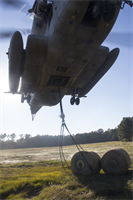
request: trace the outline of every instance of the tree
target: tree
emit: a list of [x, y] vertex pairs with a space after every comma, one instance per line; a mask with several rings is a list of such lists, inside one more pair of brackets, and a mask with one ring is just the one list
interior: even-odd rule
[[120, 140], [126, 139], [127, 141], [131, 141], [133, 136], [132, 133], [133, 135], [133, 116], [132, 118], [128, 117], [129, 118], [123, 118], [123, 119], [119, 125], [118, 128], [118, 136]]
[[111, 129], [110, 132], [112, 142], [113, 141], [119, 141], [118, 135], [118, 131], [116, 127], [115, 129]]
[[24, 138], [23, 134], [20, 134], [19, 136], [20, 140]]
[[7, 137], [9, 141], [11, 137], [9, 133], [7, 136]]
[[100, 128], [100, 130], [99, 128], [97, 132], [99, 133], [103, 133], [104, 131], [104, 130]]
[[0, 134], [0, 140], [4, 140], [7, 135], [5, 132], [4, 134]]
[[16, 136], [15, 132], [14, 134], [13, 132], [10, 136], [13, 142], [15, 140]]
[[30, 137], [31, 139], [31, 135], [29, 134], [25, 134], [25, 138], [27, 141]]

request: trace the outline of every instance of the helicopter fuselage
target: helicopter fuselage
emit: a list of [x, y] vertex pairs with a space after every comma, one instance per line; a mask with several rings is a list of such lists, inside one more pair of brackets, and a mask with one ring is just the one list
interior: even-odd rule
[[34, 114], [43, 106], [52, 106], [58, 104], [59, 102], [58, 86], [60, 86], [61, 94], [62, 99], [64, 95], [68, 95], [82, 97], [86, 95], [108, 70], [114, 63], [119, 53], [119, 49], [115, 49], [110, 52], [108, 47], [101, 46], [101, 45], [111, 30], [118, 16], [120, 8], [120, 2], [92, 1], [54, 1], [50, 3], [46, 14], [44, 11], [45, 7], [41, 15], [36, 9], [31, 34], [28, 36], [23, 65], [22, 69], [20, 93], [33, 94], [30, 103], [32, 115]]

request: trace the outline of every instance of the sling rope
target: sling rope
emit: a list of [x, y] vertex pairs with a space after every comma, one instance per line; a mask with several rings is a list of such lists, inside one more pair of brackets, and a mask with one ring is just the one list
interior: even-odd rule
[[[70, 167], [67, 162], [64, 155], [63, 150], [63, 142], [64, 132], [64, 128], [66, 129], [73, 141], [78, 150], [81, 154], [84, 159], [90, 168], [91, 170], [95, 170], [93, 168], [86, 159], [82, 152], [83, 151], [85, 150], [78, 144], [78, 143], [72, 135], [67, 127], [66, 123], [65, 122], [65, 115], [64, 115], [62, 103], [60, 90], [60, 86], [58, 86], [59, 96], [60, 106], [60, 110], [61, 114], [60, 116], [62, 120], [62, 122], [60, 132], [59, 148], [60, 157], [62, 165], [63, 168], [66, 173], [67, 173], [64, 166], [66, 163], [67, 167]], [[63, 162], [64, 160], [65, 164]]]

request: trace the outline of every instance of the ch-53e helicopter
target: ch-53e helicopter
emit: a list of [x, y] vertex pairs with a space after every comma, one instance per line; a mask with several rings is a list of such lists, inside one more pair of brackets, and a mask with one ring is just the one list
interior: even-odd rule
[[129, 4], [132, 8], [133, 4], [132, 1], [105, 1], [107, 0], [99, 1], [69, 1], [53, 1], [35, 0], [33, 7], [27, 11], [32, 14], [33, 12], [34, 16], [31, 34], [28, 36], [26, 48], [23, 47], [23, 40], [20, 32], [16, 31], [12, 36], [8, 53], [9, 63], [9, 86], [11, 94], [21, 94], [21, 102], [23, 103], [25, 99], [30, 106], [31, 112], [34, 116], [42, 106], [53, 106], [59, 103], [59, 92], [58, 88], [60, 87], [61, 98], [66, 95], [71, 95], [70, 103], [73, 104], [79, 105], [81, 97], [84, 97], [111, 67], [117, 58], [119, 53], [119, 48], [115, 48], [110, 52], [108, 47], [101, 46], [101, 45], [110, 32], [118, 16], [120, 9], [123, 8], [125, 3]]
[[[132, 1], [109, 1], [105, 0], [101, 1], [88, 1], [65, 0], [53, 1], [35, 0], [33, 7], [27, 11], [35, 16], [34, 17], [31, 33], [27, 39], [27, 44], [25, 50], [23, 47], [23, 40], [20, 32], [16, 30], [11, 39], [9, 50], [7, 53], [9, 60], [9, 83], [10, 93], [15, 94], [21, 94], [21, 100], [22, 104], [26, 100], [30, 106], [33, 116], [43, 106], [53, 106], [59, 103], [65, 95], [71, 95], [70, 103], [73, 104], [79, 105], [81, 97], [85, 97], [85, 96], [111, 67], [117, 58], [119, 53], [119, 48], [115, 48], [110, 52], [108, 47], [101, 46], [101, 45], [110, 32], [118, 16], [120, 9], [124, 8], [125, 2], [132, 7], [133, 5]], [[74, 155], [71, 160], [71, 170], [76, 174], [88, 175], [94, 173], [99, 173], [101, 167], [106, 173], [113, 174], [121, 174], [126, 173], [130, 165], [130, 158], [127, 152], [122, 149], [113, 149], [104, 154], [101, 160], [97, 153], [84, 151], [82, 147], [75, 141], [64, 122], [64, 118], [62, 116], [62, 122], [59, 145], [60, 158], [66, 162], [63, 152], [62, 143], [63, 145], [63, 132], [65, 127], [66, 129], [73, 140], [79, 152]], [[21, 4], [21, 1], [4, 1], [13, 6], [17, 6], [17, 2]]]

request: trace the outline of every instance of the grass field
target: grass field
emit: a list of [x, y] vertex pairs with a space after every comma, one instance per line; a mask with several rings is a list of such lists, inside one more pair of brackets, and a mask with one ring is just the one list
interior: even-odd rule
[[[32, 199], [33, 200], [41, 200], [47, 199], [51, 200], [84, 199], [104, 199], [133, 199], [132, 193], [133, 189], [132, 177], [133, 165], [133, 142], [127, 142], [123, 143], [121, 142], [105, 142], [107, 143], [87, 144], [82, 146], [84, 150], [97, 152], [101, 157], [107, 150], [118, 147], [126, 150], [130, 156], [131, 160], [131, 165], [127, 173], [123, 175], [111, 175], [105, 174], [102, 169], [98, 175], [81, 176], [77, 176], [73, 175], [69, 167], [66, 168], [67, 173], [65, 173], [63, 169], [60, 161], [58, 149], [57, 147], [49, 148], [38, 148], [26, 149], [6, 150], [0, 151], [0, 165], [1, 171], [0, 175], [1, 193], [1, 199], [24, 200]], [[78, 150], [73, 146], [64, 147], [64, 154], [70, 165], [70, 160], [73, 155]]]

